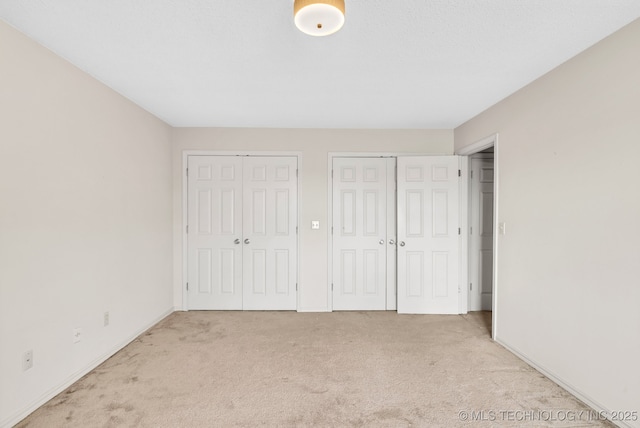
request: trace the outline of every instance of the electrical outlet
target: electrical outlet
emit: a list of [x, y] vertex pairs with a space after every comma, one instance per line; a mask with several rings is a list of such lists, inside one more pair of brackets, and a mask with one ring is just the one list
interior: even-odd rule
[[82, 329], [80, 328], [75, 328], [73, 331], [73, 342], [76, 343], [80, 342], [82, 339]]
[[110, 321], [109, 314], [108, 310], [107, 312], [104, 312], [103, 319], [103, 323], [105, 327], [109, 325]]
[[27, 371], [33, 367], [33, 351], [31, 350], [27, 350], [29, 351], [24, 352], [22, 361], [23, 371]]

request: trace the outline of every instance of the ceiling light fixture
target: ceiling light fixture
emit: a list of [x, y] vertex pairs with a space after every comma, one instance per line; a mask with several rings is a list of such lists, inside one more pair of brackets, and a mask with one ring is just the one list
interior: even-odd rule
[[299, 30], [309, 35], [316, 36], [324, 36], [332, 34], [341, 29], [344, 23], [345, 17], [345, 0], [294, 0], [294, 20], [295, 24]]

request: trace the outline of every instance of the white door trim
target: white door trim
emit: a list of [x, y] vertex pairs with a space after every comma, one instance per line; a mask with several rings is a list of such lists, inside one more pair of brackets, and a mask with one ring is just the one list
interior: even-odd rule
[[498, 134], [494, 134], [489, 136], [475, 142], [456, 151], [456, 155], [464, 156], [468, 156], [474, 154], [491, 147], [495, 147], [497, 143], [498, 138]]
[[[494, 147], [494, 197], [493, 212], [494, 216], [493, 221], [494, 225], [493, 232], [493, 289], [492, 312], [492, 339], [496, 339], [499, 326], [498, 323], [498, 313], [499, 309], [497, 299], [499, 288], [498, 274], [499, 248], [498, 244], [499, 224], [499, 141], [498, 134], [496, 133], [475, 142], [470, 145], [460, 149], [455, 154], [466, 157], [467, 166], [462, 174], [468, 174], [468, 157], [471, 155], [491, 147]], [[467, 231], [468, 231], [468, 185], [469, 187], [468, 177], [461, 182], [467, 197], [464, 201], [464, 207], [466, 214], [462, 217], [465, 219]], [[468, 303], [468, 259], [463, 273], [465, 281], [461, 298]], [[463, 240], [463, 245], [462, 252], [468, 255], [469, 247], [468, 233], [462, 234]]]
[[[187, 311], [188, 307], [187, 278], [188, 280], [188, 237], [187, 233], [188, 215], [188, 184], [187, 177], [188, 157], [198, 155], [223, 156], [292, 156], [297, 158], [298, 177], [297, 178], [298, 183], [296, 199], [298, 202], [298, 206], [296, 210], [296, 222], [299, 228], [300, 220], [300, 211], [299, 207], [300, 195], [300, 185], [302, 173], [302, 152], [296, 151], [223, 151], [201, 150], [184, 150], [182, 153], [182, 166], [181, 170], [182, 190], [182, 220], [181, 224], [182, 232], [182, 264], [180, 281], [182, 290], [182, 310]], [[300, 230], [298, 229], [297, 238], [297, 255], [296, 259], [297, 269], [297, 276], [296, 281], [298, 288], [296, 295], [296, 310], [300, 309], [300, 290], [301, 286], [300, 281], [300, 256], [302, 249], [300, 245]]]
[[460, 261], [459, 270], [460, 291], [459, 296], [459, 314], [466, 314], [468, 311], [468, 286], [469, 282], [468, 267], [469, 262], [468, 251], [469, 246], [468, 239], [468, 234], [470, 223], [468, 209], [469, 211], [469, 172], [470, 164], [468, 156], [459, 156], [459, 168], [461, 172], [460, 180], [459, 203], [459, 214], [461, 233], [459, 261]]

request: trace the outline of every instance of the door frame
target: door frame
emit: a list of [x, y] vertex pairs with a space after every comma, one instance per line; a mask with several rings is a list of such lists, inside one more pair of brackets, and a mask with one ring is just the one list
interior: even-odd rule
[[[182, 181], [182, 220], [181, 224], [182, 242], [182, 266], [181, 270], [182, 306], [182, 311], [188, 311], [188, 294], [187, 290], [188, 268], [188, 236], [187, 232], [188, 216], [188, 182], [187, 178], [188, 156], [230, 156], [247, 157], [251, 156], [264, 157], [278, 157], [283, 156], [296, 157], [297, 161], [297, 190], [296, 199], [297, 203], [296, 210], [296, 223], [298, 228], [296, 235], [296, 274], [296, 283], [300, 285], [300, 255], [301, 251], [300, 242], [300, 232], [299, 228], [300, 222], [300, 185], [302, 173], [302, 152], [296, 151], [224, 151], [202, 150], [184, 150], [182, 153], [181, 177]], [[298, 311], [300, 304], [300, 287], [298, 286], [296, 290], [296, 311]]]
[[[333, 215], [333, 179], [331, 173], [334, 158], [397, 158], [401, 156], [419, 156], [423, 157], [432, 156], [454, 156], [458, 153], [429, 153], [407, 152], [328, 152], [327, 173], [327, 221], [330, 223]], [[327, 312], [333, 312], [333, 292], [332, 288], [333, 268], [333, 251], [333, 237], [331, 231], [331, 224], [327, 229]], [[459, 264], [459, 278], [462, 279], [462, 276], [468, 269], [466, 264]], [[464, 306], [465, 312], [461, 311], [462, 307], [459, 303], [459, 313], [466, 313], [466, 305]], [[463, 254], [466, 247], [460, 246], [460, 254]], [[466, 215], [459, 217], [461, 222], [466, 220]], [[460, 186], [461, 197], [464, 189]], [[459, 160], [464, 161], [465, 157], [461, 156]], [[462, 170], [462, 165], [460, 162], [459, 166]]]
[[490, 147], [494, 147], [494, 178], [493, 189], [494, 193], [493, 210], [493, 267], [492, 278], [493, 284], [492, 307], [492, 319], [491, 336], [495, 340], [498, 328], [498, 308], [497, 299], [499, 286], [498, 277], [498, 264], [499, 258], [498, 243], [499, 223], [498, 219], [499, 183], [499, 140], [497, 132], [456, 151], [455, 154], [461, 156], [463, 166], [462, 171], [461, 193], [462, 227], [466, 232], [462, 234], [462, 247], [461, 256], [464, 260], [464, 268], [461, 273], [461, 283], [465, 284], [460, 295], [460, 307], [465, 309], [463, 313], [467, 313], [468, 305], [469, 263], [468, 253], [469, 249], [469, 202], [470, 192], [469, 173], [471, 156]]

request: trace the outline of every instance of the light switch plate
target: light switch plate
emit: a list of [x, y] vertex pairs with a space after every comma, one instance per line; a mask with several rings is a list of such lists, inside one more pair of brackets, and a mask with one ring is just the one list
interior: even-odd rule
[[73, 342], [76, 343], [81, 342], [82, 340], [82, 329], [80, 328], [77, 328], [73, 329]]
[[319, 229], [320, 227], [320, 222], [318, 221], [312, 221], [311, 224], [311, 229]]

